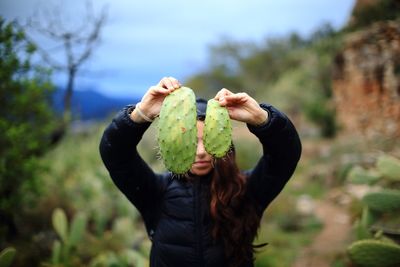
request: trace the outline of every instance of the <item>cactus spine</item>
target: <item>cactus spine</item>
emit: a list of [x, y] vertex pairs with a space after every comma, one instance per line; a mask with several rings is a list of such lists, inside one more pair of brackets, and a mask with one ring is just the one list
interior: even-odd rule
[[158, 133], [157, 137], [161, 156], [163, 160], [165, 167], [172, 172], [178, 174], [184, 174], [190, 169], [195, 159], [197, 147], [197, 128], [196, 124], [197, 120], [195, 96], [191, 88], [186, 87], [181, 87], [166, 97], [161, 107], [158, 126]]
[[232, 133], [232, 128], [230, 118], [228, 112], [226, 108], [220, 106], [219, 102], [213, 99], [210, 99], [207, 104], [207, 108], [204, 128], [203, 137], [204, 146], [206, 151], [213, 156], [217, 158], [220, 158], [226, 155], [229, 150], [231, 145]]

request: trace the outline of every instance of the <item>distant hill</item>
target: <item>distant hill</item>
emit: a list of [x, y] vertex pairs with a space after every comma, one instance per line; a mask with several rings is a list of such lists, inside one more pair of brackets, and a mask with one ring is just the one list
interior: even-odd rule
[[[86, 90], [75, 90], [72, 99], [72, 108], [73, 118], [79, 120], [98, 120], [103, 119], [115, 112], [121, 109], [128, 104], [136, 103], [140, 101], [140, 99], [122, 98], [115, 98], [106, 96], [102, 94], [91, 89]], [[62, 113], [63, 109], [63, 98], [65, 91], [57, 88], [53, 95], [53, 106], [57, 113]]]

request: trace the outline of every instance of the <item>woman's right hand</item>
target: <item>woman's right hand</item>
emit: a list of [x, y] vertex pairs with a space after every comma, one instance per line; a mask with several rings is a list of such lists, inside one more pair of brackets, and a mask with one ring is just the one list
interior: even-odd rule
[[[163, 77], [157, 85], [151, 86], [142, 98], [139, 107], [142, 113], [150, 119], [154, 119], [159, 113], [163, 102], [166, 96], [175, 90], [181, 87], [180, 82], [176, 78], [170, 77]], [[134, 110], [131, 114], [131, 118], [136, 122], [145, 122], [146, 120], [138, 114], [137, 110]]]

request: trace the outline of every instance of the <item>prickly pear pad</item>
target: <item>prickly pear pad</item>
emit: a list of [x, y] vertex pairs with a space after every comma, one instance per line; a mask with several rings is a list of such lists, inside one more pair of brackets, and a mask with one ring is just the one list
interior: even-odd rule
[[232, 128], [230, 119], [228, 111], [225, 107], [221, 107], [218, 101], [210, 99], [207, 104], [206, 116], [205, 121], [203, 136], [203, 140], [205, 149], [208, 153], [217, 158], [221, 158], [226, 155], [229, 150], [231, 145], [232, 133]]
[[172, 172], [178, 174], [183, 174], [188, 171], [195, 160], [197, 147], [197, 127], [196, 102], [194, 92], [189, 87], [181, 87], [173, 92], [164, 99], [160, 112], [159, 118], [157, 138], [161, 156], [163, 160], [165, 167]]
[[351, 259], [359, 266], [378, 267], [400, 266], [400, 246], [394, 243], [371, 239], [367, 239], [361, 240], [355, 242], [348, 248], [348, 252]]

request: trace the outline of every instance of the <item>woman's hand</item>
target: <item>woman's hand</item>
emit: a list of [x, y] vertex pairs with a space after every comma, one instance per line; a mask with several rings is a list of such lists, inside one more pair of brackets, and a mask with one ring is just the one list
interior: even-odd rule
[[231, 119], [257, 126], [262, 124], [268, 120], [268, 112], [261, 108], [256, 100], [251, 97], [246, 93], [237, 93], [235, 94], [228, 90], [224, 88], [217, 93], [214, 99], [220, 102], [220, 106], [226, 106], [229, 113]]
[[[175, 90], [181, 87], [180, 82], [176, 79], [172, 77], [163, 77], [157, 85], [151, 86], [142, 98], [139, 107], [142, 114], [151, 119], [154, 119], [159, 113], [163, 102], [166, 96]], [[141, 116], [139, 112], [135, 109], [131, 114], [131, 118], [136, 122], [145, 122], [146, 120]]]

